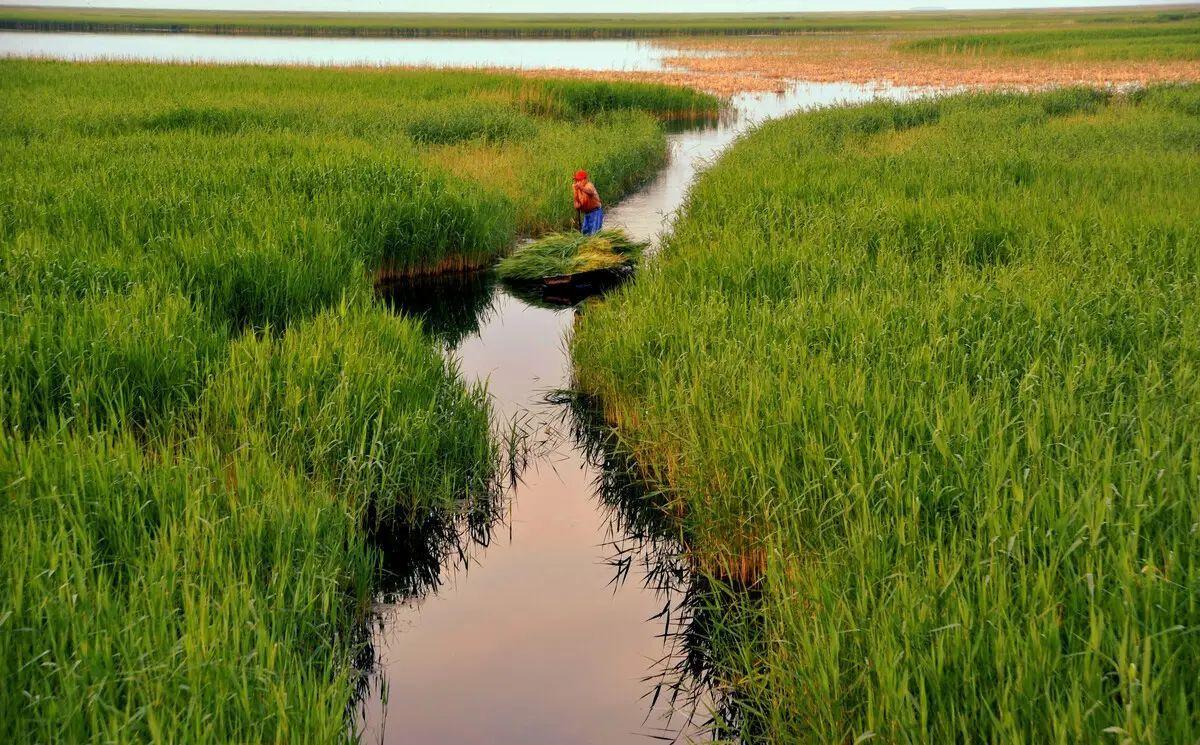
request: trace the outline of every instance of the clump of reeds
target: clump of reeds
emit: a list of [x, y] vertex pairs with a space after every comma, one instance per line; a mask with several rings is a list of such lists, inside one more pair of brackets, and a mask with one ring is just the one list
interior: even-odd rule
[[520, 247], [497, 264], [497, 273], [504, 280], [522, 282], [607, 270], [616, 271], [633, 267], [638, 263], [648, 243], [635, 241], [619, 229], [606, 229], [590, 236], [575, 232], [553, 233]]
[[333, 309], [289, 328], [282, 337], [248, 334], [233, 346], [229, 363], [208, 388], [202, 402], [201, 428], [233, 451], [245, 446], [268, 450], [277, 459], [333, 485], [340, 496], [379, 519], [403, 518], [432, 509], [450, 507], [458, 498], [485, 490], [496, 452], [489, 436], [487, 395], [482, 386], [464, 387], [454, 367], [431, 345], [416, 322], [396, 317], [383, 308], [349, 305]]
[[467, 100], [454, 105], [440, 100], [437, 105], [415, 112], [405, 130], [414, 141], [427, 144], [450, 144], [474, 140], [479, 140], [491, 143], [526, 140], [536, 135], [537, 127], [534, 119], [510, 105], [501, 105]]
[[227, 337], [223, 326], [212, 324], [199, 309], [178, 293], [137, 286], [130, 293], [92, 296], [81, 299], [52, 294], [0, 301], [0, 387], [6, 392], [0, 399], [0, 425], [29, 432], [64, 420], [78, 425], [163, 431], [171, 427], [171, 419], [198, 398], [209, 376], [225, 358]]

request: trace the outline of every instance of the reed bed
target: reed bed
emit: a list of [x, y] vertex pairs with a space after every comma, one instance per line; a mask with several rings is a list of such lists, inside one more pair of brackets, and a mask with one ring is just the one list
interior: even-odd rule
[[762, 126], [702, 176], [662, 253], [633, 284], [583, 314], [571, 344], [579, 385], [600, 398], [622, 446], [660, 486], [700, 570], [734, 589], [751, 584], [753, 622], [717, 635], [716, 677], [739, 703], [741, 735], [753, 741], [886, 742], [1194, 742], [1200, 734], [1200, 568], [1196, 525], [1200, 524], [1200, 321], [1194, 300], [1200, 290], [1200, 153], [1200, 87], [1151, 88], [1121, 95], [1081, 88], [1042, 94], [979, 94], [819, 111]]
[[266, 452], [243, 451], [231, 457], [201, 440], [181, 448], [140, 442], [126, 434], [58, 432], [26, 439], [6, 430], [0, 433], [0, 474], [5, 492], [0, 517], [0, 549], [3, 553], [0, 661], [6, 672], [0, 696], [0, 733], [6, 742], [287, 741], [333, 742], [347, 738], [343, 714], [352, 693], [350, 631], [360, 608], [368, 602], [375, 560], [354, 515], [334, 491], [274, 462]]
[[[0, 60], [0, 157], [6, 176], [0, 183], [0, 363], [0, 630], [0, 741], [326, 742], [355, 739], [346, 717], [359, 681], [351, 662], [361, 650], [361, 624], [386, 561], [371, 538], [488, 512], [503, 462], [483, 387], [467, 385], [420, 322], [395, 316], [373, 298], [370, 273], [384, 266], [401, 273], [491, 263], [526, 228], [568, 224], [572, 169], [597, 166], [614, 194], [647, 176], [663, 158], [664, 139], [652, 93], [665, 114], [691, 102], [699, 114], [716, 109], [715, 98], [648, 85], [568, 84], [486, 74], [57, 63]], [[509, 167], [504, 188], [429, 156], [450, 149]]]
[[[716, 109], [712, 97], [651, 85], [541, 81], [499, 75], [102, 64], [88, 65], [4, 61], [4, 87], [10, 106], [0, 126], [13, 177], [0, 186], [6, 212], [0, 240], [15, 247], [2, 259], [21, 275], [29, 252], [50, 271], [41, 281], [88, 283], [84, 278], [53, 276], [64, 272], [139, 273], [116, 279], [177, 287], [220, 319], [240, 325], [280, 325], [329, 305], [368, 268], [412, 273], [444, 264], [465, 268], [489, 264], [520, 234], [566, 226], [572, 215], [562, 196], [576, 167], [593, 168], [606, 195], [615, 198], [657, 170], [666, 145], [650, 104], [657, 90], [664, 114], [690, 107], [701, 116]], [[457, 160], [473, 160], [485, 173], [463, 171]]]
[[1036, 57], [1062, 60], [1200, 60], [1200, 11], [1186, 8], [1128, 20], [1123, 23], [1105, 22], [1101, 19], [1093, 19], [1092, 23], [1069, 29], [1053, 29], [938, 35], [906, 43], [902, 47], [907, 50], [947, 55]]

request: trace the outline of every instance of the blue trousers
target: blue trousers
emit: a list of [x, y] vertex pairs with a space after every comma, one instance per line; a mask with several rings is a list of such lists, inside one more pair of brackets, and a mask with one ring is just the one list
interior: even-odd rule
[[585, 235], [591, 235], [602, 229], [603, 219], [603, 208], [597, 208], [582, 215], [581, 232]]

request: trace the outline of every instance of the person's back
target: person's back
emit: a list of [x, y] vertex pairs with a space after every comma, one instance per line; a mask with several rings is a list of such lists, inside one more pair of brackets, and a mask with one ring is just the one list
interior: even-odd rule
[[603, 222], [603, 205], [596, 188], [588, 179], [588, 175], [585, 170], [576, 172], [573, 188], [575, 209], [580, 213], [580, 231], [586, 235], [590, 235], [600, 230]]

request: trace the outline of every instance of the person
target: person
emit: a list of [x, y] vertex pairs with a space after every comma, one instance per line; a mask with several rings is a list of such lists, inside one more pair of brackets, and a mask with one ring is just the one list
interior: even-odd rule
[[580, 216], [580, 230], [585, 235], [591, 235], [602, 229], [603, 219], [603, 207], [598, 192], [595, 187], [589, 180], [587, 172], [583, 170], [575, 172], [573, 189], [574, 197], [574, 206]]

